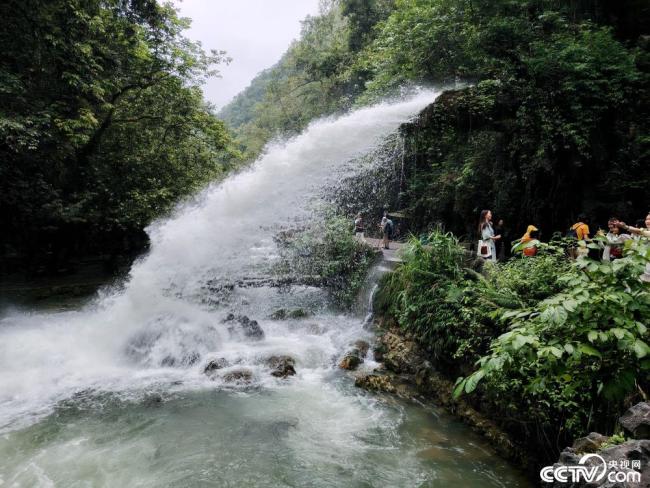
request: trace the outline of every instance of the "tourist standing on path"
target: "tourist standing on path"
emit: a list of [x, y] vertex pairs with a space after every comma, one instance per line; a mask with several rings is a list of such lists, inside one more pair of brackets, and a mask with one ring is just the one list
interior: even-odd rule
[[358, 213], [355, 219], [354, 224], [355, 234], [355, 238], [361, 241], [365, 241], [365, 236], [364, 232], [365, 230], [363, 218], [361, 213]]
[[382, 233], [382, 244], [384, 249], [389, 249], [389, 244], [392, 231], [393, 225], [392, 221], [388, 217], [387, 212], [384, 212], [384, 215], [379, 226]]
[[495, 263], [497, 258], [495, 242], [501, 239], [501, 235], [495, 235], [492, 223], [492, 212], [489, 210], [483, 210], [480, 215], [479, 225], [478, 229], [480, 238], [478, 252], [479, 256], [485, 259], [490, 259]]
[[575, 236], [579, 241], [584, 240], [589, 240], [590, 229], [587, 223], [586, 224], [587, 219], [585, 215], [581, 214], [578, 218], [578, 222], [573, 225], [570, 229], [575, 233]]

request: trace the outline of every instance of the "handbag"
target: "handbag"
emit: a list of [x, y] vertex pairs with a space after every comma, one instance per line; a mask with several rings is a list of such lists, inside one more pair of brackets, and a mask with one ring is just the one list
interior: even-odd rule
[[490, 244], [489, 246], [489, 241], [484, 240], [480, 239], [478, 242], [478, 246], [477, 247], [478, 251], [478, 255], [483, 258], [490, 258], [492, 254], [492, 250]]

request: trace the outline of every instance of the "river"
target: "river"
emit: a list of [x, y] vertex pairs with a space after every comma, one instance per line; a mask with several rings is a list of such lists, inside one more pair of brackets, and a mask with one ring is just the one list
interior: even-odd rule
[[[90, 302], [69, 310], [7, 309], [0, 320], [0, 486], [187, 487], [308, 487], [527, 486], [518, 471], [494, 455], [486, 442], [439, 409], [356, 389], [351, 375], [336, 368], [337, 360], [356, 339], [372, 340], [373, 334], [364, 327], [364, 314], [342, 314], [331, 307], [322, 289], [306, 286], [240, 286], [242, 282], [260, 281], [269, 276], [279, 256], [274, 237], [281, 228], [300, 226], [319, 215], [321, 189], [355, 173], [349, 160], [368, 153], [437, 96], [436, 92], [424, 90], [409, 98], [358, 110], [344, 116], [314, 122], [300, 135], [288, 141], [272, 143], [251, 167], [206, 190], [148, 229], [152, 244], [150, 252], [134, 264], [125, 283], [102, 289]], [[284, 379], [272, 376], [267, 361], [274, 354], [294, 357], [297, 375]], [[225, 320], [228, 314], [245, 315], [258, 321], [265, 337], [248, 337]], [[287, 320], [269, 319], [275, 309], [297, 307], [311, 311], [309, 317]], [[216, 358], [228, 365], [210, 377], [203, 373], [206, 364]], [[243, 368], [252, 376], [248, 382], [228, 382], [227, 375]]]

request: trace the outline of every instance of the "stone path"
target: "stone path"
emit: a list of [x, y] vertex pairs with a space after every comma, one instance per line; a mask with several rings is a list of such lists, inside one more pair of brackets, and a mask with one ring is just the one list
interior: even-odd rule
[[373, 247], [378, 248], [382, 250], [384, 260], [393, 263], [397, 263], [402, 262], [399, 252], [405, 245], [404, 243], [400, 242], [391, 241], [389, 245], [390, 249], [382, 249], [382, 243], [381, 239], [369, 238], [365, 238], [365, 241]]

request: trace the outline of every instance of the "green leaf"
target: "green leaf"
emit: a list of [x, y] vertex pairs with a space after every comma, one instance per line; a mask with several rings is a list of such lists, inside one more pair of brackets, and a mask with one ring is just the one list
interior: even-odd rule
[[467, 379], [465, 378], [459, 377], [456, 382], [453, 392], [453, 398], [457, 398], [461, 396], [464, 390]]
[[573, 299], [569, 299], [563, 302], [563, 306], [568, 312], [572, 312], [576, 310], [578, 303]]
[[476, 388], [481, 379], [484, 377], [485, 373], [483, 370], [478, 370], [467, 378], [464, 390], [467, 394], [473, 392]]
[[633, 347], [633, 349], [638, 358], [640, 359], [646, 356], [650, 351], [650, 347], [643, 341], [639, 339], [638, 339], [634, 342]]
[[598, 332], [593, 330], [590, 330], [587, 335], [588, 340], [593, 343], [594, 342], [598, 339]]
[[514, 340], [513, 341], [513, 349], [518, 350], [525, 345], [533, 343], [535, 339], [533, 337], [524, 335], [522, 334], [518, 334], [520, 335], [516, 335]]
[[590, 346], [586, 344], [582, 343], [578, 345], [578, 350], [582, 353], [591, 356], [602, 357], [600, 352], [591, 346]]
[[613, 328], [609, 331], [618, 339], [622, 339], [625, 335], [626, 331], [624, 329], [618, 328]]

